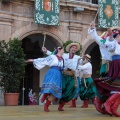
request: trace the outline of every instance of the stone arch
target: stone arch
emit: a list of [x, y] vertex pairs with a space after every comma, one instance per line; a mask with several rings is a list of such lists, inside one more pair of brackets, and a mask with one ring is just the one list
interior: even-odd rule
[[90, 44], [85, 51], [85, 53], [90, 54], [93, 49], [98, 45], [96, 44], [98, 43], [94, 42]]
[[16, 37], [22, 40], [24, 38], [27, 36], [32, 35], [30, 34], [40, 33], [44, 34], [45, 32], [47, 36], [48, 35], [54, 38], [55, 40], [56, 38], [56, 43], [58, 44], [62, 44], [67, 39], [61, 31], [53, 27], [52, 26], [47, 28], [47, 27], [43, 25], [31, 24], [33, 23], [29, 24], [20, 28], [14, 32], [11, 36], [11, 40], [12, 39]]
[[30, 35], [39, 33], [40, 34], [44, 34], [45, 32], [45, 34], [50, 36], [54, 38], [55, 39], [54, 43], [55, 41], [56, 45], [62, 45], [63, 43], [63, 42], [59, 37], [54, 34], [51, 33], [47, 31], [43, 31], [35, 30], [36, 31], [31, 31], [26, 33], [19, 37], [21, 40], [26, 37]]
[[[50, 44], [44, 44], [47, 45], [44, 47], [48, 47], [46, 46], [48, 45], [49, 45], [49, 49], [53, 44], [56, 44], [58, 46], [62, 45], [64, 43], [62, 42], [66, 40], [66, 37], [62, 34], [64, 33], [60, 32], [57, 28], [56, 30], [57, 27], [48, 26], [40, 25], [41, 26], [34, 24], [31, 23], [26, 26], [24, 26], [17, 30], [12, 34], [11, 39], [15, 38], [16, 37], [23, 41], [24, 43], [24, 39], [26, 42], [27, 40], [28, 38], [30, 43], [31, 40], [29, 38], [32, 36], [39, 35], [36, 37], [41, 36], [43, 36], [40, 38], [44, 38], [43, 37], [44, 32], [47, 36], [46, 37], [46, 42], [44, 43], [48, 43], [48, 38], [52, 38], [51, 39], [53, 43], [51, 46]], [[46, 67], [40, 71], [38, 72], [35, 68], [34, 70], [33, 65], [29, 64], [26, 67], [26, 73], [24, 79], [24, 83], [25, 81], [24, 85], [26, 86], [26, 93], [27, 95], [29, 86], [32, 86], [36, 91], [40, 91], [39, 90], [41, 86], [42, 81], [45, 74], [48, 69], [48, 67]], [[33, 57], [34, 60], [34, 57], [38, 57], [38, 55], [42, 55], [41, 50], [41, 48], [38, 50], [40, 50], [40, 54], [34, 54], [36, 52], [37, 53], [37, 47], [38, 47], [37, 45], [35, 51], [33, 49], [34, 53], [29, 49], [24, 49], [24, 51], [28, 51], [24, 54], [26, 54], [26, 59], [28, 59], [32, 57]], [[33, 48], [29, 46], [30, 44], [28, 46], [27, 42], [25, 44], [23, 43], [23, 46], [27, 46], [30, 48]], [[25, 98], [25, 104], [29, 104], [26, 102], [28, 102], [27, 100], [29, 99]], [[41, 42], [44, 40], [42, 39], [40, 42]], [[34, 83], [34, 79], [36, 80]], [[24, 98], [26, 96], [25, 94]], [[33, 45], [34, 46], [37, 44]], [[51, 50], [53, 49], [52, 47]], [[34, 40], [33, 38], [32, 40]], [[42, 57], [44, 56], [40, 56]], [[42, 46], [39, 46], [40, 47]]]
[[91, 42], [90, 41], [88, 45], [88, 42], [84, 49], [84, 54], [87, 54], [91, 55], [91, 59], [92, 69], [92, 77], [95, 78], [93, 77], [97, 77], [101, 76], [99, 75], [101, 63], [101, 56], [99, 48], [99, 46], [96, 42], [92, 41]]
[[86, 42], [82, 44], [82, 53], [85, 53], [89, 46], [94, 43], [94, 41], [90, 39], [88, 39], [85, 41]]

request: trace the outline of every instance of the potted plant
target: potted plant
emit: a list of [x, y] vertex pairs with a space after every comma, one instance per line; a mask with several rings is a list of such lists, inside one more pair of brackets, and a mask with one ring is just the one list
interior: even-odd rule
[[[4, 97], [5, 105], [18, 105], [19, 92], [20, 82], [23, 78], [24, 77], [25, 69], [25, 62], [24, 58], [25, 56], [23, 50], [21, 46], [22, 46], [22, 41], [17, 38], [13, 38], [15, 39], [8, 41], [10, 42], [5, 42], [4, 40], [0, 41], [0, 79], [1, 77], [0, 82], [0, 86], [3, 88], [4, 92]], [[12, 96], [11, 98], [11, 94], [12, 95], [16, 96], [15, 97], [15, 98]], [[7, 100], [8, 98], [8, 102]], [[14, 101], [15, 100], [17, 101]]]

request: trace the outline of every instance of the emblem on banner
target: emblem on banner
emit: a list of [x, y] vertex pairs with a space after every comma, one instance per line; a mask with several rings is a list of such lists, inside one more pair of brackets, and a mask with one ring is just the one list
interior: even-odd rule
[[108, 18], [108, 19], [113, 15], [113, 11], [110, 5], [106, 5], [106, 7], [104, 11], [106, 15]]
[[51, 1], [49, 0], [43, 0], [43, 6], [44, 10], [49, 11], [51, 11], [51, 6], [52, 8]]
[[60, 9], [59, 5], [60, 7], [59, 2], [61, 1], [57, 0], [35, 0], [35, 18], [34, 16], [35, 20], [35, 23], [41, 24], [52, 25], [59, 25], [59, 7]]
[[98, 22], [98, 26], [104, 28], [116, 26], [120, 25], [119, 24], [119, 2], [118, 1], [120, 0], [98, 0], [99, 10]]

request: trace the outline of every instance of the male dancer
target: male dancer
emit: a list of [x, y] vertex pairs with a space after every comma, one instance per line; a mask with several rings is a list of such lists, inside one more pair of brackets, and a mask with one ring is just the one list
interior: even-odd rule
[[84, 103], [81, 107], [82, 108], [87, 108], [88, 106], [88, 100], [91, 99], [92, 99], [93, 103], [94, 101], [94, 99], [96, 94], [96, 90], [93, 84], [93, 80], [91, 76], [92, 74], [92, 64], [89, 62], [91, 62], [90, 58], [91, 60], [91, 56], [87, 54], [86, 54], [83, 59], [83, 65], [79, 65], [78, 68], [78, 69], [83, 71], [83, 75], [81, 80], [81, 84], [80, 88], [81, 86], [80, 93], [80, 97], [82, 101], [83, 99]]

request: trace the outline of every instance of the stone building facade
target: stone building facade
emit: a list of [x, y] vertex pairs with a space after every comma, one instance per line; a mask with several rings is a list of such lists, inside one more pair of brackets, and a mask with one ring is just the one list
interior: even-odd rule
[[[62, 43], [68, 40], [71, 40], [79, 42], [82, 46], [82, 53], [87, 53], [91, 55], [92, 57], [93, 71], [93, 75], [95, 78], [96, 74], [96, 71], [99, 70], [100, 58], [100, 54], [98, 46], [91, 38], [87, 33], [88, 28], [91, 21], [93, 21], [96, 15], [98, 9], [97, 0], [60, 0], [60, 25], [58, 26], [51, 26], [36, 24], [34, 22], [34, 1], [36, 0], [0, 0], [0, 39], [3, 40], [9, 41], [9, 39], [13, 39], [15, 37], [19, 38], [21, 41], [22, 39], [24, 51], [26, 55], [26, 59], [31, 58], [43, 57], [43, 54], [41, 50], [42, 44], [43, 44], [44, 34], [46, 34], [46, 38], [45, 47], [49, 49], [49, 50], [53, 50], [53, 47], [56, 46], [62, 45]], [[31, 88], [38, 92], [42, 83], [42, 80], [45, 73], [48, 68], [45, 68], [39, 72], [35, 69], [33, 67], [30, 63], [26, 68], [26, 73], [24, 81], [25, 92], [25, 104], [27, 104], [27, 99], [28, 89]], [[100, 34], [105, 30], [97, 28], [99, 34]], [[80, 8], [80, 11], [76, 11], [75, 8]], [[22, 87], [23, 87], [21, 82], [21, 94], [22, 92]], [[97, 18], [96, 20], [96, 25], [97, 23]]]

